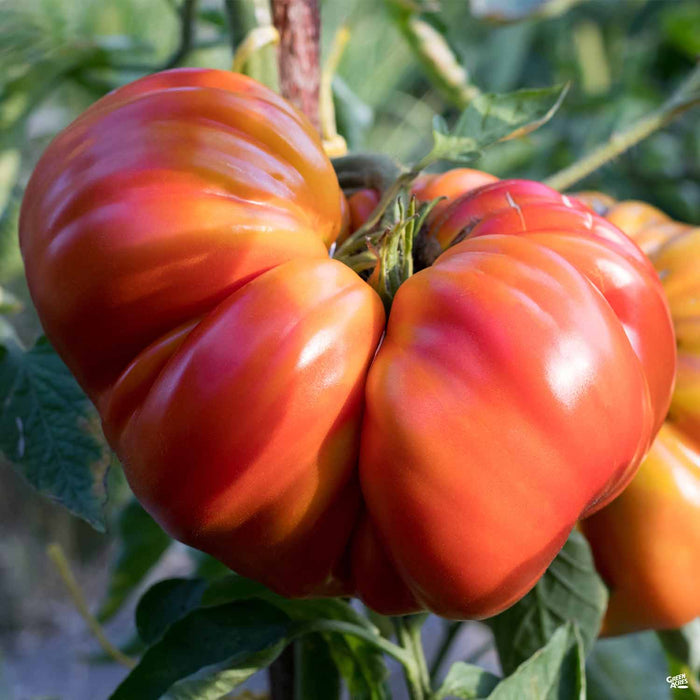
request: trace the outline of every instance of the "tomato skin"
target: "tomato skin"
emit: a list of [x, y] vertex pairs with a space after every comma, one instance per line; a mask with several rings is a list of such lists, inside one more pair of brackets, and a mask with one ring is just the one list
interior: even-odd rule
[[348, 204], [350, 215], [350, 230], [354, 231], [361, 227], [364, 222], [368, 219], [378, 204], [380, 199], [380, 194], [377, 190], [366, 188], [353, 193], [348, 199]]
[[562, 205], [538, 201], [497, 212], [474, 226], [469, 233], [470, 238], [493, 234], [524, 235], [549, 247], [574, 265], [604, 296], [620, 320], [631, 344], [644, 366], [655, 409], [655, 430], [659, 429], [666, 416], [671, 398], [674, 376], [676, 355], [674, 347], [670, 343], [658, 344], [656, 338], [669, 338], [672, 334], [672, 323], [660, 280], [649, 260], [633, 242], [614, 226], [600, 217]]
[[700, 229], [671, 220], [659, 210], [640, 201], [613, 203], [608, 213], [649, 255], [661, 281], [669, 306], [678, 346], [675, 386], [666, 420], [635, 478], [617, 500], [580, 524], [589, 539], [597, 566], [612, 591], [602, 631], [606, 635], [625, 634], [645, 629], [669, 629], [679, 627], [700, 615], [700, 570], [697, 563], [700, 546], [700, 379], [700, 316], [696, 308], [700, 290], [697, 262], [700, 257]]
[[497, 177], [488, 173], [468, 168], [455, 168], [444, 173], [434, 174], [425, 174], [420, 176], [414, 181], [411, 190], [420, 202], [425, 202], [441, 197], [445, 199], [436, 203], [429, 215], [429, 221], [433, 221], [457, 198], [481, 186], [498, 181]]
[[[330, 584], [358, 515], [359, 493], [355, 470], [365, 376], [383, 328], [384, 310], [374, 292], [348, 268], [333, 260], [299, 260], [283, 264], [259, 276], [216, 307], [195, 329], [154, 379], [147, 396], [114, 441], [119, 454], [128, 455], [127, 474], [138, 498], [168, 531], [180, 540], [211, 553], [238, 572], [251, 577], [290, 597], [318, 593], [318, 581]], [[118, 383], [112, 394], [112, 402], [130, 402]]]
[[633, 482], [618, 499], [591, 518], [582, 522], [582, 529], [590, 541], [600, 573], [613, 586], [603, 629], [605, 635], [625, 634], [645, 629], [670, 629], [679, 627], [700, 615], [700, 597], [698, 593], [698, 552], [700, 548], [700, 457], [697, 445], [670, 423], [665, 423]]
[[[700, 279], [697, 262], [700, 258], [700, 227], [687, 227], [684, 231], [670, 238], [653, 256], [653, 261], [659, 273], [668, 301], [675, 328], [678, 347], [678, 362], [675, 388], [669, 411], [669, 420], [693, 440], [700, 447], [700, 312], [697, 307], [700, 296]], [[700, 508], [696, 517], [700, 518]]]
[[547, 202], [560, 204], [587, 212], [591, 211], [585, 205], [562, 195], [541, 183], [521, 180], [503, 180], [488, 184], [466, 193], [451, 202], [434, 221], [427, 236], [438, 244], [440, 250], [444, 250], [468, 235], [474, 226], [495, 212], [516, 208], [525, 204], [540, 202]]
[[643, 229], [653, 225], [666, 223], [672, 220], [666, 214], [657, 208], [645, 202], [633, 200], [627, 200], [613, 205], [606, 213], [606, 218], [624, 231], [635, 240], [638, 233]]
[[448, 203], [468, 192], [482, 186], [500, 180], [497, 176], [478, 170], [467, 168], [455, 168], [443, 173], [431, 174], [423, 174], [416, 178], [412, 186], [412, 191], [422, 202], [439, 197], [444, 197], [448, 198]]
[[[45, 153], [29, 183], [19, 228], [29, 285], [47, 334], [96, 406], [136, 496], [169, 533], [287, 596], [358, 595], [376, 609], [394, 614], [425, 609], [456, 618], [492, 616], [524, 595], [549, 564], [578, 518], [607, 504], [629, 481], [652, 439], [670, 389], [653, 367], [673, 361], [673, 337], [658, 281], [636, 249], [613, 228], [580, 213], [585, 209], [538, 183], [498, 180], [454, 198], [429, 222], [428, 233], [443, 251], [435, 263], [404, 282], [395, 298], [388, 326], [380, 297], [355, 272], [328, 257], [328, 248], [344, 234], [343, 196], [319, 139], [305, 119], [283, 100], [247, 78], [217, 71], [186, 69], [152, 75], [104, 97], [58, 137]], [[431, 198], [466, 174], [419, 182]]]
[[[21, 215], [21, 244], [31, 292], [48, 336], [91, 398], [96, 401], [135, 355], [174, 327], [204, 313], [254, 276], [292, 258], [323, 256], [340, 229], [340, 191], [313, 129], [280, 97], [246, 77], [219, 71], [182, 69], [149, 76], [100, 99], [51, 143], [29, 182]], [[114, 342], [114, 328], [119, 328], [119, 343]]]
[[[521, 597], [536, 582], [571, 530], [555, 526], [595, 512], [614, 499], [631, 480], [668, 408], [675, 363], [673, 330], [659, 280], [645, 255], [622, 233], [580, 204], [538, 183], [502, 180], [456, 198], [429, 227], [428, 235], [447, 249], [432, 266], [404, 282], [395, 298], [385, 339], [369, 373], [360, 469], [363, 494], [372, 517], [374, 539], [353, 562], [359, 593], [376, 610], [396, 614], [396, 599], [386, 595], [381, 583], [394, 579], [381, 555], [383, 549], [417, 602], [445, 617], [488, 618]], [[574, 318], [600, 321], [601, 315], [573, 309], [585, 299], [596, 306], [602, 297], [611, 327], [584, 329], [578, 353], [567, 356], [568, 366], [584, 366], [596, 356], [596, 374], [612, 394], [630, 396], [624, 427], [608, 397], [582, 380], [568, 396], [558, 395], [541, 377], [557, 377], [556, 362], [541, 352], [528, 353], [526, 348], [556, 348], [563, 337], [576, 346], [567, 324]], [[577, 484], [575, 493], [560, 494], [546, 524], [538, 517], [537, 537], [523, 526], [522, 515], [543, 502], [554, 478]], [[509, 464], [525, 465], [528, 487], [513, 492]], [[532, 426], [544, 425], [555, 416], [569, 416], [552, 431], [556, 445], [542, 446], [550, 434], [542, 435]], [[555, 283], [517, 272], [518, 264], [532, 260], [528, 267], [558, 279], [562, 290], [554, 293]], [[558, 277], [563, 259], [576, 271], [581, 298], [572, 293], [576, 285]], [[556, 329], [534, 331], [540, 315], [552, 321]], [[594, 476], [602, 461], [619, 465], [613, 476], [607, 468]], [[606, 433], [615, 422], [627, 436]], [[583, 337], [603, 341], [600, 348], [589, 347]], [[585, 487], [571, 472], [591, 477]], [[627, 365], [631, 373], [622, 378], [616, 368]], [[537, 281], [550, 292], [537, 294]], [[624, 455], [609, 456], [624, 444]], [[478, 426], [471, 435], [464, 424]], [[486, 470], [492, 482], [478, 477]], [[555, 309], [550, 294], [562, 304]], [[601, 441], [593, 446], [585, 435]], [[409, 598], [404, 613], [412, 610]]]
[[499, 210], [483, 220], [475, 219], [469, 232], [469, 237], [497, 234], [519, 235], [542, 231], [579, 232], [617, 250], [623, 255], [634, 259], [652, 273], [653, 266], [637, 245], [618, 228], [606, 220], [587, 211], [575, 209], [565, 204], [544, 200], [535, 200]]
[[[546, 247], [518, 236], [491, 236], [465, 240], [442, 255], [432, 267], [419, 272], [402, 285], [395, 297], [385, 339], [369, 372], [360, 467], [361, 482], [368, 509], [398, 571], [418, 601], [444, 617], [484, 618], [497, 613], [527, 592], [555, 556], [581, 512], [605, 505], [629, 479], [649, 446], [654, 413], [642, 367], [609, 305], [579, 272]], [[371, 572], [355, 572], [360, 591]], [[518, 463], [519, 480], [511, 466]], [[620, 405], [610, 397], [625, 397]]]
[[[656, 414], [655, 427], [660, 427], [668, 407], [675, 363], [675, 352], [669, 343], [655, 343], [654, 337], [669, 338], [670, 321], [662, 291], [652, 265], [636, 244], [611, 223], [591, 212], [587, 206], [572, 197], [563, 196], [543, 184], [520, 181], [505, 180], [478, 189], [455, 200], [434, 223], [429, 235], [442, 249], [464, 236], [473, 237], [496, 234], [525, 235], [554, 234], [554, 248], [582, 270], [586, 269], [589, 280], [603, 292], [622, 320], [629, 339], [645, 366]], [[600, 249], [602, 257], [591, 250], [581, 256], [575, 250], [581, 246], [574, 239], [562, 249], [563, 233], [597, 239], [607, 250]], [[633, 259], [640, 269], [630, 275], [625, 269], [630, 263]], [[616, 249], [620, 255], [609, 255], [611, 248]]]
[[335, 240], [335, 244], [339, 245], [348, 237], [351, 232], [352, 221], [351, 220], [351, 210], [347, 199], [341, 190], [341, 228]]
[[384, 327], [384, 312], [378, 296], [351, 270], [328, 258], [328, 246], [342, 229], [342, 193], [318, 137], [305, 118], [274, 93], [245, 77], [221, 71], [182, 69], [149, 76], [106, 96], [58, 136], [43, 156], [29, 184], [21, 215], [21, 242], [30, 289], [48, 336], [101, 412], [105, 433], [124, 463], [126, 476], [138, 498], [170, 533], [288, 595], [349, 592], [345, 550], [361, 503], [355, 467], [366, 372]]
[[354, 574], [358, 591], [364, 603], [372, 609], [386, 615], [404, 615], [424, 611], [425, 607], [418, 602], [397, 570], [385, 547], [380, 540], [380, 536], [370, 516], [366, 513], [362, 518], [353, 538], [352, 547], [352, 570]]

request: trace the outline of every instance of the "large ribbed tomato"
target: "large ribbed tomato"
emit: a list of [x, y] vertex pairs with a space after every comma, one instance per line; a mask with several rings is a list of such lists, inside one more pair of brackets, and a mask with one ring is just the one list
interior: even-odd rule
[[673, 332], [658, 278], [639, 249], [614, 227], [537, 182], [501, 181], [476, 190], [446, 207], [433, 221], [426, 237], [442, 255], [399, 287], [387, 326], [380, 297], [354, 272], [327, 254], [341, 227], [341, 194], [330, 164], [308, 122], [277, 96], [247, 78], [216, 71], [178, 70], [151, 76], [104, 97], [57, 138], [41, 159], [27, 190], [19, 226], [29, 285], [47, 334], [96, 405], [136, 495], [171, 534], [287, 595], [358, 594], [379, 611], [400, 612], [424, 608], [452, 617], [484, 617], [499, 612], [527, 592], [551, 561], [579, 517], [608, 503], [632, 477], [667, 409], [674, 366]]
[[383, 329], [385, 313], [375, 293], [349, 268], [328, 258], [328, 247], [340, 230], [342, 197], [332, 168], [309, 122], [275, 93], [243, 76], [213, 70], [177, 70], [146, 77], [103, 98], [58, 136], [45, 153], [28, 186], [21, 215], [20, 234], [29, 287], [48, 336], [98, 408], [109, 441], [122, 460], [132, 491], [168, 532], [187, 543], [212, 553], [234, 569], [292, 596], [338, 588], [334, 576], [355, 523], [360, 500], [356, 464], [365, 375]]
[[[535, 582], [565, 540], [577, 518], [591, 514], [616, 497], [632, 477], [668, 407], [675, 355], [670, 319], [658, 276], [640, 250], [614, 226], [545, 186], [524, 181], [502, 181], [482, 187], [453, 202], [430, 227], [429, 237], [442, 252], [433, 265], [405, 281], [395, 298], [384, 341], [370, 371], [360, 465], [361, 483], [374, 528], [363, 533], [367, 551], [355, 557], [388, 581], [382, 550], [368, 534], [374, 532], [418, 602], [444, 615], [477, 617], [492, 614], [518, 599]], [[369, 574], [356, 579], [363, 596], [376, 608], [392, 612], [393, 589]]]
[[[700, 277], [697, 269], [700, 258], [700, 229], [674, 221], [651, 205], [634, 201], [616, 203], [609, 201], [604, 206], [606, 217], [615, 222], [639, 242], [656, 267], [668, 299], [677, 338], [678, 356], [676, 383], [667, 419], [637, 475], [623, 494], [610, 505], [582, 523], [582, 528], [590, 540], [597, 565], [612, 591], [604, 626], [605, 634], [620, 634], [647, 628], [658, 629], [676, 628], [700, 615]], [[589, 194], [581, 197], [595, 206], [597, 198]]]

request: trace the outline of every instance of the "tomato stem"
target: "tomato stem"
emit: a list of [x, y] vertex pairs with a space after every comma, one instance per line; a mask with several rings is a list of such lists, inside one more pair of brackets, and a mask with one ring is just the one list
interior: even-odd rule
[[410, 616], [393, 618], [397, 640], [402, 648], [409, 654], [413, 662], [410, 666], [404, 665], [406, 682], [408, 686], [410, 696], [412, 700], [427, 700], [433, 696], [426, 662], [420, 632], [427, 615], [422, 614]]
[[272, 0], [273, 22], [279, 33], [280, 39], [278, 61], [281, 94], [303, 112], [309, 119], [315, 128], [320, 132], [319, 107], [319, 100], [321, 76], [320, 65], [320, 14], [318, 0]]
[[368, 250], [347, 257], [341, 261], [359, 273], [367, 270], [371, 270], [376, 267], [378, 260], [377, 253]]
[[388, 313], [399, 286], [413, 274], [413, 240], [417, 231], [416, 222], [419, 216], [416, 210], [416, 200], [413, 196], [406, 207], [399, 197], [395, 204], [395, 224], [383, 234], [376, 244], [375, 255], [377, 262], [375, 269], [368, 281], [379, 294]]
[[[415, 196], [410, 194], [405, 190], [399, 190], [393, 201], [393, 213], [391, 217], [387, 216], [382, 223], [378, 221], [374, 229], [367, 232], [362, 240], [357, 239], [350, 248], [350, 252], [343, 253], [344, 246], [333, 256], [359, 273], [368, 270], [374, 270], [366, 281], [378, 292], [388, 314], [399, 287], [415, 272], [416, 243], [422, 250], [423, 246], [420, 237], [423, 223], [438, 199], [420, 205]], [[361, 244], [365, 250], [354, 251]]]

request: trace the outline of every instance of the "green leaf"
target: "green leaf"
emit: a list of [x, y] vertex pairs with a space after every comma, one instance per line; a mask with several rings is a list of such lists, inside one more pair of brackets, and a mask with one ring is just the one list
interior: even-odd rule
[[210, 24], [216, 28], [226, 30], [226, 20], [223, 14], [218, 8], [198, 7], [197, 16], [200, 22]]
[[0, 153], [0, 212], [4, 211], [8, 204], [18, 181], [21, 163], [21, 153], [19, 149], [10, 147]]
[[395, 628], [390, 616], [383, 615], [365, 606], [363, 611], [371, 623], [378, 631], [381, 635], [387, 639], [391, 639], [395, 633]]
[[670, 697], [669, 686], [665, 679], [669, 673], [663, 649], [653, 632], [622, 636], [597, 641], [588, 657], [586, 667], [587, 672], [588, 700], [660, 700]]
[[118, 527], [121, 550], [113, 566], [107, 593], [98, 613], [98, 619], [103, 622], [111, 618], [121, 607], [127, 598], [143, 580], [146, 575], [159, 560], [170, 545], [172, 540], [141, 506], [136, 500], [131, 500], [120, 513]]
[[346, 601], [339, 599], [289, 599], [274, 593], [258, 582], [235, 574], [231, 574], [210, 582], [202, 578], [174, 578], [161, 581], [153, 585], [140, 599], [136, 612], [137, 626], [144, 641], [150, 644], [162, 635], [169, 626], [196, 607], [211, 607], [254, 599], [262, 600], [278, 608], [294, 621], [302, 622], [320, 619], [344, 621], [357, 625], [374, 634], [378, 631], [367, 618], [357, 612]]
[[674, 630], [664, 630], [657, 633], [662, 644], [666, 652], [682, 663], [686, 664], [693, 673], [700, 673], [700, 618], [696, 618], [681, 628]]
[[341, 688], [339, 671], [330, 652], [329, 645], [322, 634], [308, 634], [297, 641], [294, 648], [295, 654], [296, 685], [295, 696], [307, 700], [331, 700], [339, 698]]
[[448, 697], [461, 699], [484, 698], [492, 692], [500, 681], [498, 677], [475, 665], [457, 661], [450, 669], [441, 687], [437, 692], [436, 700], [441, 700]]
[[586, 651], [591, 647], [598, 633], [607, 604], [607, 590], [596, 572], [588, 543], [580, 532], [574, 530], [560, 552], [542, 577], [528, 594], [509, 609], [487, 621], [492, 628], [504, 672], [509, 673], [548, 641], [557, 629], [566, 621], [576, 622]]
[[526, 135], [548, 121], [560, 106], [569, 88], [568, 84], [539, 89], [526, 89], [504, 94], [479, 94], [463, 112], [452, 129], [448, 128], [444, 120], [438, 116], [434, 119], [433, 130], [434, 145], [429, 155], [420, 163], [421, 168], [437, 160], [443, 159], [459, 162], [471, 162], [480, 156], [482, 150], [498, 142]]
[[[323, 633], [323, 637], [326, 641], [332, 659], [346, 683], [353, 699], [383, 700], [388, 697], [384, 684], [388, 676], [386, 665], [382, 652], [373, 644], [350, 634], [332, 633]], [[362, 628], [380, 638], [379, 632], [370, 620], [356, 611], [346, 602], [340, 599], [318, 599], [291, 601], [282, 598], [278, 603], [293, 620], [335, 620], [350, 623]]]
[[560, 698], [586, 700], [586, 685], [584, 669], [584, 652], [582, 643], [575, 624], [567, 623], [556, 631], [546, 645], [518, 667], [513, 674], [504, 679], [489, 696], [489, 700], [521, 700], [526, 697], [540, 700], [554, 700]]
[[[232, 575], [211, 583], [202, 600], [204, 605], [217, 604], [228, 601], [259, 597], [275, 605], [295, 621], [334, 620], [351, 623], [380, 638], [378, 631], [370, 621], [342, 599], [322, 599], [290, 600], [273, 593], [260, 584], [243, 577]], [[345, 681], [353, 698], [359, 700], [366, 698], [373, 700], [382, 700], [388, 696], [383, 686], [388, 674], [382, 653], [376, 646], [365, 640], [349, 634], [335, 633], [323, 633], [331, 656]]]
[[158, 642], [148, 649], [139, 663], [111, 696], [111, 700], [157, 700], [163, 696], [177, 700], [204, 700], [218, 698], [236, 687], [254, 673], [272, 662], [284, 647], [292, 629], [290, 618], [274, 606], [259, 600], [252, 600], [196, 609], [172, 625]]
[[259, 598], [277, 606], [295, 621], [306, 621], [320, 619], [340, 620], [360, 626], [373, 633], [378, 633], [373, 624], [364, 616], [359, 613], [346, 601], [338, 598], [289, 599], [272, 592], [260, 583], [235, 574], [232, 574], [210, 583], [202, 597], [202, 605], [215, 605], [254, 598]]
[[203, 593], [202, 600], [202, 605], [219, 605], [224, 603], [245, 600], [255, 597], [259, 597], [275, 604], [280, 601], [283, 606], [285, 602], [291, 604], [295, 602], [278, 596], [268, 589], [264, 585], [236, 574], [232, 574], [211, 582]]
[[255, 673], [269, 666], [280, 654], [286, 643], [283, 641], [256, 654], [250, 654], [244, 662], [233, 663], [229, 660], [208, 666], [175, 683], [168, 692], [162, 696], [162, 700], [221, 700], [224, 696], [229, 698], [229, 692], [245, 681]]
[[[204, 609], [235, 603], [246, 604], [257, 601], [272, 605], [292, 621], [300, 623], [322, 620], [339, 621], [352, 624], [380, 638], [378, 631], [370, 621], [342, 599], [313, 599], [291, 600], [278, 595], [256, 582], [234, 573], [208, 583], [202, 579], [171, 579], [157, 583], [146, 592], [139, 603], [136, 613], [137, 626], [144, 641], [151, 643], [160, 638], [177, 622], [200, 606]], [[353, 698], [369, 698], [373, 700], [382, 700], [387, 697], [383, 684], [388, 674], [382, 652], [369, 641], [340, 632], [323, 633], [318, 634], [327, 646], [328, 655], [347, 683]]]
[[176, 578], [162, 581], [155, 584], [141, 597], [135, 613], [136, 624], [140, 637], [147, 645], [151, 645], [160, 639], [171, 625], [182, 618], [200, 605], [207, 584], [205, 580], [197, 578], [193, 579]]
[[109, 462], [109, 454], [100, 432], [94, 410], [72, 375], [45, 338], [41, 338], [29, 352], [23, 349], [9, 327], [4, 325], [0, 342], [0, 448], [15, 467], [39, 492], [60, 503], [100, 531], [105, 529], [103, 506], [106, 499], [105, 478]]
[[384, 700], [391, 697], [385, 683], [388, 676], [388, 672], [382, 654], [372, 645], [351, 635], [335, 634], [325, 636], [329, 646], [330, 653], [348, 687], [351, 697], [355, 700]]

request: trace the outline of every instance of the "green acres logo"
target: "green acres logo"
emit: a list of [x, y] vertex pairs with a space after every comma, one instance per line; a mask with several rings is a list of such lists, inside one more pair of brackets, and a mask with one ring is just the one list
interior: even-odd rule
[[670, 684], [670, 689], [677, 688], [688, 688], [687, 680], [685, 672], [677, 675], [667, 677], [666, 681]]

